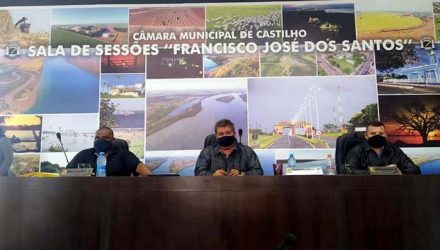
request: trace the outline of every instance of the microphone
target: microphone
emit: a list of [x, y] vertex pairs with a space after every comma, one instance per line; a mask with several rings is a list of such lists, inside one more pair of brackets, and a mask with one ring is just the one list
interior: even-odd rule
[[243, 130], [241, 128], [238, 130], [239, 138], [239, 142], [241, 145], [241, 139], [243, 134]]
[[68, 165], [69, 165], [69, 161], [63, 145], [61, 138], [61, 133], [57, 132], [56, 135], [58, 139], [59, 140], [64, 154]]
[[283, 241], [278, 247], [276, 250], [287, 250], [292, 249], [293, 246], [296, 241], [297, 240], [295, 235], [292, 233], [288, 233]]

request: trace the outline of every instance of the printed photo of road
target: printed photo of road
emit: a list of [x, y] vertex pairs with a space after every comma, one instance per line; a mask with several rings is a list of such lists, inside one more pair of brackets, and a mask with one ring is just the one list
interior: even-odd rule
[[334, 52], [328, 52], [322, 53], [318, 52], [318, 76], [339, 75], [375, 75], [375, 68], [374, 51], [370, 50], [359, 52], [347, 52], [340, 50]]
[[41, 134], [42, 118], [41, 116], [17, 115], [11, 116], [0, 116], [0, 125], [4, 131], [5, 136], [10, 139], [13, 149], [13, 153], [36, 153], [40, 152], [41, 146]]
[[52, 20], [51, 43], [52, 46], [62, 45], [64, 47], [70, 47], [73, 45], [90, 45], [92, 48], [99, 44], [128, 44], [128, 8], [54, 8], [52, 12]]
[[341, 77], [309, 77], [249, 79], [248, 89], [249, 101], [249, 145], [254, 148], [270, 148], [274, 149], [283, 148], [334, 148], [336, 144], [336, 138], [352, 129], [355, 125], [369, 119], [373, 120], [378, 118], [377, 107], [377, 98], [376, 81], [374, 76], [345, 76]]
[[38, 114], [61, 113], [92, 113], [98, 111], [99, 101], [99, 57], [94, 56], [84, 57], [52, 57], [48, 58], [36, 57], [35, 58], [27, 57], [10, 58], [6, 57], [0, 51], [0, 113], [7, 114], [15, 114], [19, 113]]
[[[315, 42], [322, 41], [328, 41], [333, 40], [339, 43], [345, 40], [356, 40], [354, 5], [353, 3], [323, 2], [314, 3], [312, 2], [302, 2], [296, 3], [283, 4], [283, 30], [299, 30], [303, 29], [307, 31], [307, 37], [299, 37], [295, 40], [300, 42], [309, 41]], [[293, 41], [295, 37], [291, 38], [285, 38], [284, 41]]]
[[49, 45], [51, 9], [11, 9], [9, 10], [5, 9], [0, 11], [0, 47], [3, 48], [9, 45], [16, 45], [22, 48], [26, 48], [30, 46], [45, 46]]
[[369, 1], [356, 1], [356, 24], [358, 40], [387, 39], [412, 39], [414, 43], [418, 43], [424, 37], [429, 37], [434, 38], [434, 32], [432, 6], [432, 0], [422, 0], [418, 1], [408, 0], [391, 0], [387, 1], [377, 0]]
[[386, 125], [386, 131], [390, 142], [402, 147], [440, 147], [440, 95], [395, 95], [391, 96], [379, 96], [380, 118]]
[[201, 54], [179, 55], [174, 55], [172, 49], [160, 49], [158, 55], [153, 55], [147, 56], [147, 79], [162, 79], [169, 78], [167, 79], [178, 78], [203, 78], [203, 57]]
[[116, 128], [112, 130], [114, 130], [114, 134], [115, 138], [121, 139], [125, 140], [128, 144], [129, 146], [129, 150], [135, 154], [140, 160], [144, 160], [144, 140], [145, 136], [144, 132], [144, 128], [139, 129], [125, 128]]
[[[237, 130], [240, 128], [247, 132], [247, 106], [246, 79], [192, 79], [190, 82], [183, 80], [150, 80], [147, 93], [146, 150], [194, 150], [201, 149], [203, 145], [205, 137], [214, 132], [214, 126], [215, 122], [223, 118], [227, 118], [234, 122]], [[247, 142], [247, 136], [242, 137], [243, 144]]]
[[440, 93], [440, 44], [435, 44], [435, 48], [430, 50], [422, 48], [418, 45], [406, 45], [403, 50], [385, 51], [377, 51], [376, 54], [378, 94], [419, 94], [423, 95], [436, 94]]
[[257, 77], [260, 75], [259, 70], [259, 59], [258, 54], [251, 54], [247, 53], [247, 54], [220, 55], [206, 55], [203, 57], [204, 73], [205, 78], [214, 78], [237, 77]]
[[316, 65], [316, 52], [305, 52], [303, 47], [300, 52], [290, 53], [285, 53], [281, 52], [277, 53], [261, 53], [261, 76], [265, 77], [266, 76], [314, 76], [317, 74]]
[[145, 78], [144, 74], [101, 74], [101, 98], [145, 98]]
[[42, 152], [64, 152], [56, 133], [60, 133], [62, 143], [66, 152], [78, 152], [84, 149], [93, 147], [95, 132], [98, 127], [98, 123], [99, 119], [97, 114], [61, 115], [45, 115], [43, 119], [42, 147]]
[[[238, 38], [210, 39], [209, 38], [208, 43], [228, 42], [228, 43], [241, 42], [254, 42], [259, 45], [261, 45], [265, 42], [282, 41], [280, 38], [259, 38], [255, 35], [259, 31], [282, 30], [281, 15], [281, 6], [277, 4], [267, 4], [263, 5], [259, 4], [244, 4], [242, 5], [231, 5], [217, 6], [211, 5], [206, 7], [206, 30], [212, 32], [227, 32], [234, 33]], [[250, 31], [254, 34], [253, 38], [239, 39], [239, 31]]]
[[[205, 39], [197, 37], [194, 33], [197, 32], [205, 32], [205, 7], [152, 7], [150, 8], [133, 8], [129, 10], [130, 38], [130, 43], [133, 44], [133, 43], [139, 35], [134, 35], [142, 33], [152, 35], [152, 38], [138, 40], [138, 44], [157, 44], [161, 47], [167, 44], [172, 44], [176, 43], [180, 44], [184, 43], [193, 44], [200, 44], [205, 42]], [[176, 40], [171, 40], [163, 35], [167, 33], [174, 33], [176, 37]], [[188, 37], [180, 37], [180, 33], [187, 33]]]

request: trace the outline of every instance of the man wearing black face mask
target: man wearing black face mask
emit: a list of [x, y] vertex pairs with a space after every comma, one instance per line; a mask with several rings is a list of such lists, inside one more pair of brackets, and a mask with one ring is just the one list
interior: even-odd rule
[[385, 125], [381, 122], [372, 122], [368, 124], [365, 136], [366, 141], [352, 148], [349, 152], [346, 158], [345, 163], [347, 167], [345, 171], [350, 174], [368, 174], [368, 166], [385, 166], [396, 165], [402, 174], [421, 174], [420, 169], [413, 162], [401, 149], [394, 145], [389, 144], [386, 140]]
[[233, 123], [229, 119], [224, 119], [217, 122], [215, 126], [215, 133], [218, 144], [209, 146], [202, 150], [197, 160], [195, 168], [195, 176], [232, 176], [255, 175], [263, 175], [263, 170], [256, 154], [253, 149], [236, 141], [235, 136], [235, 128]]
[[121, 147], [114, 145], [113, 143], [115, 139], [112, 129], [105, 127], [101, 127], [96, 131], [94, 144], [93, 148], [83, 150], [76, 155], [70, 162], [66, 168], [77, 168], [77, 164], [89, 164], [94, 169], [93, 172], [96, 173], [96, 161], [99, 153], [104, 152], [107, 160], [106, 169], [106, 176], [122, 176], [139, 175], [143, 176], [152, 175], [151, 170], [147, 167], [131, 152]]

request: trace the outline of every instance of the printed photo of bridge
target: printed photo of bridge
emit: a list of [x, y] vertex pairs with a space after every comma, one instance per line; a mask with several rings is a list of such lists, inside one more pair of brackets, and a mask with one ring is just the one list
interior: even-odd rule
[[[157, 34], [160, 39], [140, 40], [138, 44], [157, 44], [160, 46], [167, 44], [181, 43], [198, 44], [204, 43], [206, 39], [195, 38], [179, 39], [182, 32], [201, 32], [205, 31], [205, 7], [152, 7], [150, 8], [134, 8], [129, 10], [130, 40], [131, 45], [134, 42], [133, 35], [141, 32], [153, 34]], [[170, 33], [173, 32], [176, 36], [177, 40], [166, 40], [162, 35], [165, 33]]]
[[358, 40], [385, 39], [412, 39], [414, 43], [418, 43], [424, 37], [430, 37], [434, 39], [434, 30], [433, 21], [432, 0], [422, 0], [418, 1], [406, 0], [391, 0], [387, 1], [379, 0], [373, 0], [369, 1], [356, 1], [356, 24]]
[[373, 120], [378, 118], [377, 107], [377, 98], [376, 81], [374, 76], [348, 76], [336, 77], [306, 77], [284, 78], [264, 78], [248, 80], [248, 89], [249, 103], [248, 107], [249, 119], [249, 145], [254, 148], [269, 148], [273, 149], [292, 148], [334, 148], [336, 144], [336, 137], [350, 130], [357, 124], [362, 122], [363, 117]]
[[436, 94], [440, 93], [440, 44], [436, 43], [434, 49], [428, 50], [420, 47], [420, 45], [408, 45], [401, 51], [376, 51], [377, 77], [378, 90], [379, 94], [419, 94], [423, 95]]

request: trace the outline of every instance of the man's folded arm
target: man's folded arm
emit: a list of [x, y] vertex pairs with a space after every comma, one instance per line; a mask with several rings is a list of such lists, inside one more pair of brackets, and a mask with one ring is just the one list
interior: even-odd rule
[[249, 159], [247, 171], [245, 171], [245, 175], [263, 175], [263, 170], [259, 161], [258, 157], [254, 151], [252, 150], [250, 150], [250, 159]]
[[212, 172], [210, 171], [209, 170], [209, 161], [207, 158], [207, 156], [205, 150], [203, 150], [198, 157], [195, 167], [195, 176], [212, 176]]
[[399, 166], [398, 164], [398, 166], [403, 173], [406, 174], [421, 174], [420, 168], [400, 149], [398, 149]]
[[368, 170], [366, 169], [360, 169], [362, 168], [361, 164], [361, 157], [360, 153], [355, 150], [355, 148], [351, 149], [353, 150], [350, 150], [345, 159], [345, 167], [342, 168], [343, 174], [349, 174], [362, 175], [369, 174]]

